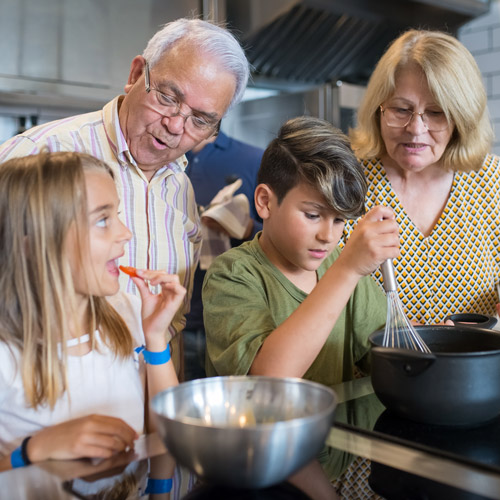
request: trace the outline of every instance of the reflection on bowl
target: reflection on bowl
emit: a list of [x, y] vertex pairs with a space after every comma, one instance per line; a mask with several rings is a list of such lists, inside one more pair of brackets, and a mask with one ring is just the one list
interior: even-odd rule
[[329, 387], [301, 379], [252, 376], [236, 377], [215, 377], [190, 381], [164, 391], [153, 398], [151, 406], [157, 420], [158, 430], [171, 454], [183, 465], [187, 467], [204, 480], [229, 486], [244, 488], [261, 488], [279, 483], [313, 459], [321, 449], [330, 430], [337, 401], [335, 393]]

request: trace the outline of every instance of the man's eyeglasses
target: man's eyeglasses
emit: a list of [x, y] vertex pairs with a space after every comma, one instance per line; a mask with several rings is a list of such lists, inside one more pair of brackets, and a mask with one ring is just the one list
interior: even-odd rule
[[419, 115], [428, 131], [433, 131], [435, 132], [444, 130], [449, 127], [449, 123], [444, 112], [427, 110], [423, 112], [417, 112], [406, 108], [396, 107], [384, 107], [380, 104], [380, 110], [388, 127], [402, 128], [407, 126], [411, 121], [415, 115]]
[[145, 62], [145, 89], [149, 95], [152, 90], [155, 98], [151, 105], [157, 112], [164, 116], [169, 117], [182, 116], [184, 119], [184, 128], [192, 137], [205, 137], [216, 130], [220, 120], [214, 121], [202, 116], [194, 114], [184, 114], [179, 110], [182, 104], [175, 96], [166, 94], [151, 86], [150, 81], [150, 76], [149, 63]]

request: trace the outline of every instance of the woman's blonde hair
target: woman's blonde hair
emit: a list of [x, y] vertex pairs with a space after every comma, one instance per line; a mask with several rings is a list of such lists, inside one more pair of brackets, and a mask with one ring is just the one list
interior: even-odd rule
[[409, 30], [393, 41], [378, 63], [369, 81], [365, 95], [358, 111], [358, 126], [350, 132], [352, 146], [358, 157], [366, 159], [378, 157], [387, 152], [381, 135], [379, 106], [394, 94], [396, 78], [399, 70], [416, 64], [425, 74], [431, 92], [436, 102], [444, 111], [449, 121], [454, 123], [455, 129], [442, 157], [443, 168], [458, 171], [480, 170], [485, 156], [489, 151], [493, 138], [493, 133], [487, 110], [487, 98], [479, 69], [471, 53], [454, 37], [440, 31]]
[[[2, 261], [0, 276], [0, 338], [12, 349], [18, 349], [21, 355], [20, 369], [27, 402], [32, 407], [48, 403], [52, 408], [67, 388], [66, 369], [66, 342], [70, 330], [79, 334], [80, 327], [75, 320], [75, 297], [71, 271], [65, 243], [70, 229], [74, 227], [82, 256], [88, 251], [89, 242], [86, 189], [84, 171], [88, 169], [104, 170], [112, 176], [110, 168], [103, 162], [87, 154], [63, 152], [41, 154], [9, 160], [0, 166], [0, 254]], [[123, 320], [104, 297], [89, 297], [89, 320], [91, 324], [91, 346], [95, 348], [93, 332], [98, 324], [102, 340], [119, 356], [130, 356], [133, 348], [131, 335]]]

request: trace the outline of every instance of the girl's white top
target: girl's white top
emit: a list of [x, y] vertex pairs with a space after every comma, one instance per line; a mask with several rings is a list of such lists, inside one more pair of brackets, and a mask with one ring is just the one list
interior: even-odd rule
[[[140, 434], [144, 429], [144, 406], [145, 370], [142, 356], [135, 355], [126, 359], [116, 358], [100, 339], [98, 331], [95, 338], [100, 349], [94, 350], [83, 356], [68, 356], [67, 372], [68, 382], [68, 389], [52, 409], [47, 405], [33, 409], [26, 404], [23, 386], [19, 370], [19, 353], [15, 352], [15, 359], [6, 344], [0, 342], [0, 455], [8, 454], [19, 445], [23, 438], [36, 432], [42, 428], [91, 414], [99, 414], [121, 418]], [[122, 316], [127, 324], [134, 338], [134, 346], [144, 345], [141, 317], [141, 305], [140, 298], [121, 292], [107, 299]], [[83, 336], [80, 341], [86, 341], [87, 336]], [[68, 342], [74, 346], [75, 339]]]

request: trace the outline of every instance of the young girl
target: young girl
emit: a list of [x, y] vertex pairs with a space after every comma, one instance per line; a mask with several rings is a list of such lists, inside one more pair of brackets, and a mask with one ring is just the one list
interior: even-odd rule
[[[144, 431], [145, 377], [150, 398], [160, 390], [178, 383], [164, 332], [186, 294], [177, 277], [160, 271], [139, 270], [133, 279], [141, 294], [142, 306], [138, 298], [119, 293], [117, 262], [132, 234], [118, 217], [119, 202], [111, 171], [104, 163], [88, 155], [73, 153], [53, 153], [13, 159], [0, 166], [0, 311], [0, 471], [49, 459], [65, 459], [85, 457], [105, 458], [132, 447], [135, 439]], [[150, 293], [149, 285], [159, 287], [159, 294]]]

